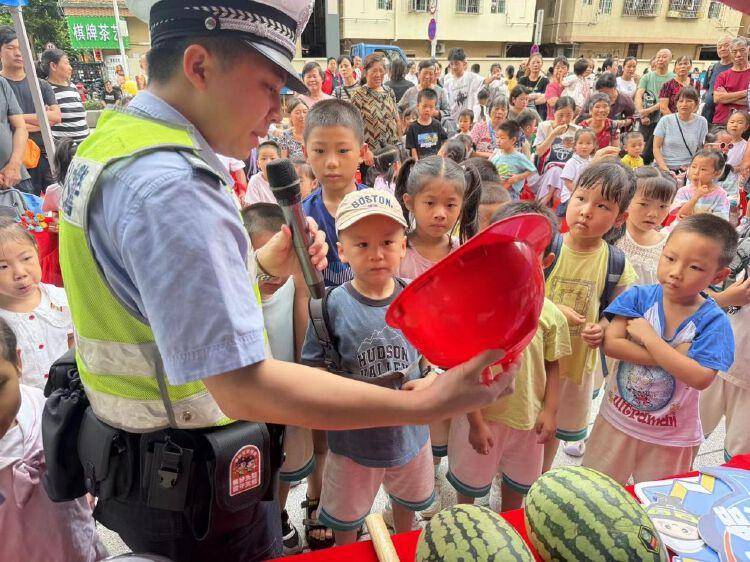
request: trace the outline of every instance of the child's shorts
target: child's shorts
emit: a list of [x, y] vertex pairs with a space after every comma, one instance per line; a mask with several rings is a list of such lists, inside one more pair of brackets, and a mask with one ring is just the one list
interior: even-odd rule
[[488, 455], [482, 455], [476, 452], [469, 442], [469, 423], [465, 415], [456, 417], [452, 421], [448, 448], [449, 452], [449, 468], [447, 479], [459, 493], [471, 497], [481, 497], [489, 492], [492, 480], [495, 474], [502, 473], [503, 483], [517, 492], [526, 495], [531, 485], [541, 476], [545, 446], [537, 443], [538, 436], [534, 430], [517, 430], [499, 422], [486, 422], [492, 433], [494, 444]]
[[726, 415], [726, 433], [724, 447], [724, 455], [727, 462], [733, 455], [750, 452], [750, 390], [740, 387], [717, 376], [708, 388], [700, 393], [700, 416], [704, 434], [709, 435], [718, 425], [722, 417]]
[[684, 473], [691, 470], [694, 451], [697, 447], [677, 447], [645, 442], [630, 436], [616, 428], [600, 415], [596, 418], [582, 461], [582, 465], [609, 475], [621, 484], [626, 486], [631, 475], [636, 483], [664, 478], [671, 475]]
[[591, 373], [582, 380], [580, 385], [576, 384], [566, 377], [560, 379], [559, 396], [559, 405], [556, 438], [567, 441], [578, 441], [583, 440], [587, 437], [589, 419], [595, 378], [594, 373]]
[[448, 456], [448, 445], [449, 433], [451, 425], [451, 419], [442, 420], [429, 424], [430, 439], [432, 446], [432, 453], [433, 457], [441, 458]]
[[429, 440], [421, 449], [415, 458], [401, 466], [386, 468], [375, 468], [363, 466], [348, 458], [329, 451], [324, 470], [322, 491], [318, 516], [320, 523], [337, 531], [349, 531], [358, 529], [370, 511], [381, 484], [393, 502], [414, 512], [426, 509], [434, 501], [434, 470]]
[[295, 426], [286, 426], [284, 444], [284, 450], [285, 458], [280, 470], [279, 477], [281, 481], [288, 482], [296, 482], [301, 480], [313, 472], [315, 465], [313, 450], [312, 430]]

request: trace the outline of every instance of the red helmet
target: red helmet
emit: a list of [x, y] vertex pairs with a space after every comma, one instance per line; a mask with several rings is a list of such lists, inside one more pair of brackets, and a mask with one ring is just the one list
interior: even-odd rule
[[386, 318], [389, 325], [400, 330], [431, 364], [444, 368], [453, 367], [484, 351], [491, 349], [504, 349], [506, 354], [501, 363], [508, 364], [520, 354], [535, 334], [545, 295], [544, 277], [539, 256], [549, 244], [552, 234], [548, 220], [540, 215], [524, 214], [508, 218], [489, 226], [457, 250], [433, 266], [407, 286], [390, 306]]

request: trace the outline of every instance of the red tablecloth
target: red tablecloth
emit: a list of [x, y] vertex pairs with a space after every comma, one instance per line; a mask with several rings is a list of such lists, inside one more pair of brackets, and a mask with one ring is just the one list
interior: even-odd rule
[[[338, 562], [378, 562], [374, 549], [370, 541], [364, 541], [345, 546], [317, 551], [279, 559], [288, 562]], [[414, 560], [419, 531], [410, 532], [392, 536], [393, 543], [400, 558], [403, 562], [410, 562]], [[528, 542], [528, 538], [526, 533], [523, 509], [519, 509], [502, 513], [501, 514], [521, 535]], [[750, 454], [735, 456], [726, 466], [750, 470]], [[626, 489], [632, 494], [634, 490], [632, 486]], [[699, 473], [695, 472], [682, 476], [696, 475]]]

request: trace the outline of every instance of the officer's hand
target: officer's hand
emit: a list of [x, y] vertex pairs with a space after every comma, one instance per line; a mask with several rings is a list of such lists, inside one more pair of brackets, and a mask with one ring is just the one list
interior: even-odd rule
[[488, 382], [483, 381], [485, 369], [489, 373], [488, 367], [502, 359], [505, 353], [501, 349], [484, 352], [438, 376], [434, 383], [423, 390], [411, 391], [417, 393], [424, 393], [429, 418], [434, 421], [449, 418], [482, 408], [496, 401], [503, 393], [507, 393], [518, 369], [517, 362], [502, 369], [498, 366], [493, 367], [493, 379]]
[[[258, 260], [263, 270], [269, 274], [278, 277], [287, 277], [293, 273], [298, 266], [297, 260], [294, 249], [291, 231], [288, 226], [284, 225], [281, 230], [272, 237], [257, 253]], [[307, 217], [310, 232], [313, 238], [313, 243], [309, 248], [312, 263], [320, 272], [327, 267], [327, 259], [328, 245], [325, 239], [325, 233], [318, 229], [317, 223], [311, 218]]]

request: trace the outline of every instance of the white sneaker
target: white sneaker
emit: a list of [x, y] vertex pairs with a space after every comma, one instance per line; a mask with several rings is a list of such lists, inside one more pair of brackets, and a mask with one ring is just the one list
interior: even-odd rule
[[566, 442], [564, 449], [564, 453], [572, 457], [579, 458], [583, 456], [585, 452], [586, 446], [585, 439], [580, 441], [572, 442]]
[[390, 529], [394, 529], [393, 509], [390, 498], [387, 501], [382, 514], [383, 519], [386, 524]]
[[[382, 513], [381, 514], [386, 525], [390, 530], [395, 530], [394, 520], [393, 515], [393, 509], [392, 504], [390, 498], [389, 498]], [[416, 512], [412, 524], [412, 530], [418, 530], [422, 528], [419, 524], [419, 517]]]
[[500, 475], [495, 475], [492, 481], [491, 487], [489, 495], [489, 503], [488, 507], [493, 511], [497, 513], [501, 511], [502, 507], [501, 498], [501, 480], [502, 480]]
[[435, 496], [433, 502], [425, 509], [419, 512], [420, 517], [424, 520], [429, 520], [440, 511], [442, 510], [442, 499], [441, 494], [439, 491], [440, 488], [436, 487], [435, 490]]

